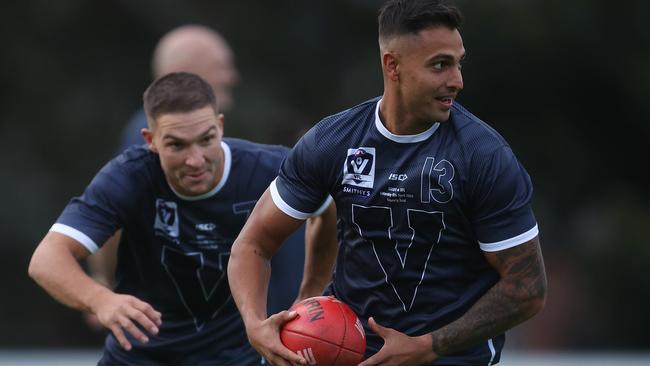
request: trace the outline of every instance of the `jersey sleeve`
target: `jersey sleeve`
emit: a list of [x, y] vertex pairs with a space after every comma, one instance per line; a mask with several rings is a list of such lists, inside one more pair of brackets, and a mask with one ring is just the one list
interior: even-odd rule
[[125, 213], [137, 198], [132, 186], [128, 184], [131, 177], [112, 160], [98, 173], [87, 187], [81, 196], [73, 198], [64, 209], [50, 230], [64, 234], [78, 241], [92, 253], [102, 246], [106, 240], [114, 234], [117, 229], [121, 227]]
[[316, 143], [316, 129], [312, 128], [308, 133], [304, 135], [292, 150], [282, 165], [278, 176], [271, 184], [270, 189], [273, 201], [280, 210], [292, 217], [303, 220], [318, 213], [322, 207], [327, 205], [332, 201], [327, 197], [328, 191], [328, 171], [331, 161], [321, 153]]
[[516, 158], [509, 146], [503, 146], [494, 152], [482, 165], [473, 190], [473, 210], [472, 221], [481, 249], [485, 251], [500, 251], [521, 244], [534, 238], [538, 233], [537, 223], [530, 205], [533, 189], [529, 175]]

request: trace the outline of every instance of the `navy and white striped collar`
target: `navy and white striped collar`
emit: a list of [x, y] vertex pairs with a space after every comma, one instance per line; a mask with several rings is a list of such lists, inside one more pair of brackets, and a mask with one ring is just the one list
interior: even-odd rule
[[379, 106], [383, 99], [381, 99], [376, 103], [375, 116], [375, 125], [377, 129], [382, 135], [390, 140], [394, 141], [398, 143], [415, 143], [424, 141], [431, 137], [438, 128], [440, 124], [439, 122], [435, 122], [430, 128], [420, 133], [413, 135], [398, 135], [394, 134], [387, 129], [383, 124], [379, 116]]

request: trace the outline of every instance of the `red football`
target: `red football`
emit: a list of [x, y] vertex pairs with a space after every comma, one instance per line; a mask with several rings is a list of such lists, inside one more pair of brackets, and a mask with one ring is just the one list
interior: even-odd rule
[[304, 358], [310, 365], [329, 366], [348, 366], [357, 365], [362, 361], [366, 346], [365, 334], [362, 324], [356, 315], [347, 305], [332, 297], [320, 296], [306, 299], [294, 305], [289, 309], [297, 312], [298, 316], [285, 324], [280, 333], [281, 340], [284, 345]]

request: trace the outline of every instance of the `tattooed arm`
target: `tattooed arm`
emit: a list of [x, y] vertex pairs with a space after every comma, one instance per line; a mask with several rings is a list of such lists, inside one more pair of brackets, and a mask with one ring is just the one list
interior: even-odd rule
[[500, 274], [500, 280], [489, 290], [460, 318], [429, 334], [411, 337], [392, 329], [380, 326], [371, 318], [368, 326], [384, 339], [385, 343], [380, 351], [360, 364], [360, 366], [384, 365], [388, 366], [397, 365], [403, 366], [418, 365], [431, 362], [440, 356], [458, 352], [500, 334], [533, 316], [541, 310], [545, 302], [546, 290], [546, 276], [538, 237], [512, 248], [495, 252], [484, 252], [488, 262]]
[[506, 250], [494, 252], [485, 252], [485, 256], [490, 265], [497, 269], [501, 279], [487, 292], [459, 319], [431, 333], [433, 350], [436, 355], [444, 355], [465, 349], [485, 340], [500, 334], [530, 318], [541, 310], [544, 306], [546, 294], [546, 276], [539, 241], [537, 237], [527, 242]]

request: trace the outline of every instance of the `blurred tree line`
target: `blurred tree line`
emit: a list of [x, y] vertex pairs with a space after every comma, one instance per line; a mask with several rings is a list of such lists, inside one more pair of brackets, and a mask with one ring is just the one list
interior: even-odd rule
[[[0, 347], [98, 347], [103, 336], [86, 329], [79, 314], [56, 303], [27, 278], [26, 269], [32, 251], [70, 198], [80, 193], [98, 169], [114, 154], [120, 129], [141, 103], [141, 95], [150, 81], [150, 56], [158, 38], [172, 27], [187, 23], [201, 23], [218, 29], [231, 43], [242, 80], [235, 92], [236, 106], [226, 118], [226, 134], [262, 142], [292, 145], [301, 133], [325, 116], [380, 94], [382, 85], [376, 38], [376, 16], [379, 0], [273, 1], [119, 0], [108, 2], [30, 0], [0, 4], [2, 54], [0, 76], [2, 88], [0, 130], [3, 208], [0, 212], [2, 274], [0, 278]], [[525, 349], [649, 349], [649, 321], [645, 314], [650, 305], [650, 276], [645, 275], [650, 259], [650, 203], [647, 148], [650, 136], [650, 34], [646, 19], [650, 11], [650, 2], [639, 0], [504, 0], [480, 1], [458, 0], [466, 18], [462, 31], [468, 55], [464, 69], [465, 89], [458, 100], [504, 135], [532, 176], [536, 188], [535, 205], [550, 282], [548, 306], [540, 316], [514, 331], [509, 343]]]

